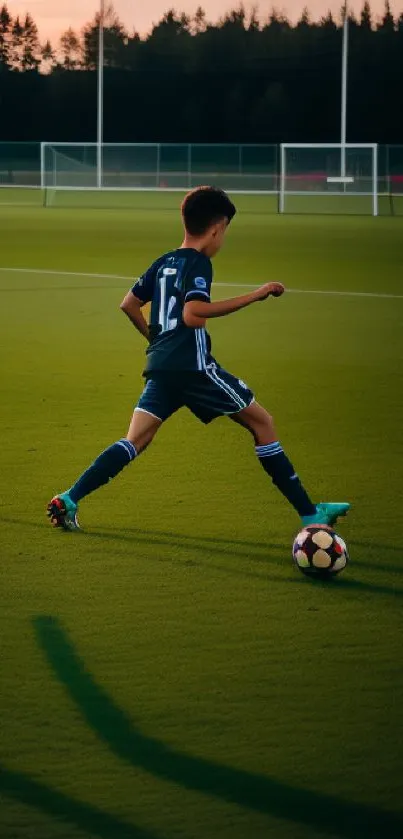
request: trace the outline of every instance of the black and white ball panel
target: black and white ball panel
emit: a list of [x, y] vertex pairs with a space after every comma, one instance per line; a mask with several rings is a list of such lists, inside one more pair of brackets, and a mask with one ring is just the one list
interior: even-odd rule
[[331, 529], [325, 526], [313, 525], [305, 528], [296, 536], [293, 546], [293, 557], [296, 564], [303, 573], [313, 575], [334, 575], [344, 569], [348, 561], [348, 551], [345, 541]]

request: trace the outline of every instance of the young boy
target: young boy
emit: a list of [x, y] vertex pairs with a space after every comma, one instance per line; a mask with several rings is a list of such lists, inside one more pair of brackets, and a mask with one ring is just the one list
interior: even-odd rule
[[[80, 501], [113, 478], [150, 444], [161, 425], [179, 408], [186, 405], [204, 424], [224, 414], [248, 430], [254, 438], [256, 455], [275, 485], [299, 514], [303, 525], [316, 524], [331, 525], [350, 508], [348, 503], [313, 503], [278, 441], [271, 416], [255, 401], [253, 393], [243, 382], [221, 368], [211, 354], [211, 342], [205, 328], [206, 319], [228, 315], [253, 303], [282, 295], [285, 289], [281, 283], [272, 282], [241, 296], [217, 302], [210, 302], [212, 275], [211, 260], [221, 248], [228, 226], [237, 211], [223, 190], [204, 185], [188, 193], [181, 206], [184, 229], [184, 240], [181, 247], [158, 258], [136, 283], [123, 300], [121, 308], [136, 328], [148, 342], [144, 390], [134, 411], [126, 437], [109, 446], [78, 479], [69, 490], [53, 497], [47, 508], [52, 525], [70, 530], [78, 529], [77, 509]], [[150, 324], [146, 324], [141, 307], [151, 302]]]

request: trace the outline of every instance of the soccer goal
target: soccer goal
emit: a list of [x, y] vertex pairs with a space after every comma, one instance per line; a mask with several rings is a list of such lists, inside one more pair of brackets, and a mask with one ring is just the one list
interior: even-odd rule
[[378, 193], [377, 144], [358, 144], [352, 143], [314, 144], [282, 143], [280, 154], [280, 179], [279, 212], [284, 213], [294, 213], [367, 214], [378, 215]]
[[45, 206], [78, 207], [82, 206], [109, 207], [130, 205], [130, 194], [132, 190], [140, 189], [145, 190], [155, 185], [154, 172], [157, 144], [140, 148], [135, 156], [131, 155], [127, 144], [122, 144], [117, 147], [99, 146], [95, 143], [43, 143], [41, 145], [41, 185], [43, 192]]
[[[120, 144], [72, 143], [55, 143], [43, 142], [41, 146], [41, 182], [45, 206], [140, 207], [148, 204], [153, 198], [148, 193], [159, 192], [161, 205], [169, 204], [169, 193], [183, 192], [203, 183], [210, 183], [229, 191], [268, 197], [267, 203], [272, 212], [277, 211], [278, 181], [278, 146], [265, 144], [194, 144], [124, 143]], [[178, 196], [173, 195], [170, 200], [173, 206], [177, 206]]]

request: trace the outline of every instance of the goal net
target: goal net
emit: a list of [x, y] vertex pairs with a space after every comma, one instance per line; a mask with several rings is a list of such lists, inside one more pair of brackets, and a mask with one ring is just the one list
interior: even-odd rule
[[46, 206], [75, 206], [116, 207], [137, 206], [141, 200], [140, 193], [151, 192], [167, 193], [177, 191], [183, 192], [202, 183], [210, 183], [232, 192], [241, 192], [272, 196], [273, 210], [277, 210], [276, 203], [278, 192], [278, 149], [275, 145], [197, 144], [107, 144], [49, 143], [41, 143], [41, 182]]
[[293, 213], [367, 214], [378, 215], [377, 144], [302, 144], [282, 143], [280, 155], [280, 182], [279, 211]]

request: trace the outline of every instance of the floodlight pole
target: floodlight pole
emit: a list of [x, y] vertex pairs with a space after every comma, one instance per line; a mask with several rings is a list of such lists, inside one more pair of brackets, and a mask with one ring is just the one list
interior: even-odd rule
[[347, 123], [347, 84], [348, 62], [348, 2], [346, 0], [344, 7], [343, 31], [342, 54], [342, 79], [341, 102], [341, 176], [345, 178], [346, 172], [346, 145]]
[[105, 6], [104, 0], [100, 0], [99, 23], [98, 52], [98, 73], [97, 96], [98, 101], [97, 108], [97, 187], [102, 188], [102, 153], [103, 131], [103, 85], [104, 53], [104, 28]]

